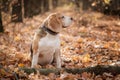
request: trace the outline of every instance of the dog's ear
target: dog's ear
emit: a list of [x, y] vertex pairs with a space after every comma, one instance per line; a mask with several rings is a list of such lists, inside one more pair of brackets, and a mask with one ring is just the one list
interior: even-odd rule
[[53, 14], [49, 16], [48, 21], [48, 28], [56, 32], [60, 32], [60, 31], [62, 27], [62, 22], [60, 18], [59, 14]]

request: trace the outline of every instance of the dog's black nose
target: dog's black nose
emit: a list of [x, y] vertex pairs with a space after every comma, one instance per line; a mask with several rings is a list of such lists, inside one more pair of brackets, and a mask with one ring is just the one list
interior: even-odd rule
[[73, 20], [72, 16], [70, 19]]

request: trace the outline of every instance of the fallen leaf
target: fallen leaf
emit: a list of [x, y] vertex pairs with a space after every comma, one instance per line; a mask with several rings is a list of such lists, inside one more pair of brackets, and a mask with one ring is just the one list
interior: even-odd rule
[[18, 67], [24, 67], [24, 64], [20, 63], [19, 65], [18, 63]]

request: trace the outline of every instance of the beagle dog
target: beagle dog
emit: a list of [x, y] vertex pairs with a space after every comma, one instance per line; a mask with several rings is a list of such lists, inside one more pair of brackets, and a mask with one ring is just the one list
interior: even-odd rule
[[50, 15], [44, 20], [44, 21], [41, 26], [35, 34], [34, 37], [31, 47], [31, 61], [32, 59], [31, 64], [32, 62], [31, 66], [32, 68], [36, 66], [35, 65], [39, 64], [42, 65], [50, 64], [54, 61], [56, 62], [56, 66], [57, 68], [61, 68], [61, 64], [60, 43], [59, 33], [62, 29], [63, 28], [67, 28], [65, 27], [70, 26], [73, 20], [73, 18], [66, 16], [63, 15], [59, 13], [54, 13]]

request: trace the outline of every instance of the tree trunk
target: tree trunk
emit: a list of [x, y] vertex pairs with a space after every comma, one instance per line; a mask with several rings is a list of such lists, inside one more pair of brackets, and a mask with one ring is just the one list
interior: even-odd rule
[[40, 71], [38, 72], [44, 75], [48, 75], [49, 73], [53, 73], [58, 74], [62, 71], [65, 71], [69, 73], [76, 74], [80, 74], [84, 72], [88, 72], [93, 73], [97, 75], [100, 75], [104, 73], [105, 72], [113, 74], [113, 75], [120, 74], [120, 66], [112, 66], [106, 65], [108, 66], [104, 65], [96, 65], [98, 66], [84, 68], [80, 68], [76, 69], [77, 68], [73, 69], [37, 69], [31, 68], [33, 69], [29, 68], [23, 68], [19, 69], [22, 70], [26, 73], [28, 74], [35, 73], [38, 71]]
[[55, 0], [51, 1], [53, 2], [53, 8], [56, 8], [59, 4], [59, 0]]
[[45, 12], [44, 11], [44, 1], [42, 0], [41, 1], [40, 5], [41, 9], [41, 13]]
[[52, 5], [53, 1], [54, 0], [49, 0], [49, 10], [52, 10], [53, 8], [53, 3]]
[[75, 0], [76, 7], [79, 8], [80, 8], [80, 4], [79, 3], [80, 1], [79, 0]]
[[21, 5], [22, 9], [22, 15], [21, 13], [22, 17], [22, 22], [24, 22], [24, 0], [21, 0], [21, 3], [22, 7]]
[[44, 1], [43, 5], [44, 3], [44, 12], [48, 11], [49, 9], [49, 5], [48, 0], [44, 0], [43, 3]]
[[9, 5], [11, 1], [9, 0], [2, 0], [2, 6], [3, 4], [2, 10], [3, 12], [8, 13], [9, 11]]
[[0, 32], [4, 32], [2, 21], [2, 17], [1, 10], [2, 4], [0, 2]]
[[12, 14], [11, 21], [16, 22], [23, 22], [23, 15], [24, 17], [23, 10], [24, 10], [23, 7], [24, 7], [23, 4], [23, 0], [17, 0], [19, 1], [15, 0], [13, 3], [12, 8]]
[[83, 10], [87, 10], [91, 7], [90, 6], [89, 0], [83, 0], [83, 8], [82, 6]]

